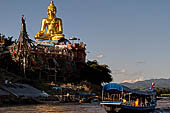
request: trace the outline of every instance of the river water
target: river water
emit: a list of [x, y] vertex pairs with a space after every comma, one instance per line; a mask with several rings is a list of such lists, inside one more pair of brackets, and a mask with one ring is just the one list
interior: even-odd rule
[[32, 105], [18, 106], [2, 107], [0, 107], [0, 113], [106, 113], [106, 111], [100, 106], [98, 105], [100, 104], [60, 104], [58, 105]]
[[[0, 108], [0, 113], [106, 113], [106, 112], [100, 105], [95, 103], [91, 104], [86, 104], [87, 103], [83, 104], [67, 104], [51, 105], [31, 105], [17, 106], [1, 107]], [[158, 106], [157, 107], [154, 111], [148, 113], [170, 113], [170, 102], [158, 102]]]

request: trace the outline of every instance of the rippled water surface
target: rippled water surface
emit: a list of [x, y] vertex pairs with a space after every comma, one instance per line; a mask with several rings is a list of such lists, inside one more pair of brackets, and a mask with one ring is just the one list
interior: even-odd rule
[[[4, 107], [0, 107], [0, 113], [106, 113], [106, 111], [98, 104], [60, 104], [58, 105], [32, 105], [18, 106]], [[153, 111], [148, 113], [170, 113], [170, 102], [159, 102], [157, 108]]]
[[81, 104], [77, 105], [73, 104], [63, 104], [61, 105], [31, 105], [21, 106], [5, 107], [0, 107], [0, 113], [106, 113], [104, 109], [100, 106], [97, 104]]

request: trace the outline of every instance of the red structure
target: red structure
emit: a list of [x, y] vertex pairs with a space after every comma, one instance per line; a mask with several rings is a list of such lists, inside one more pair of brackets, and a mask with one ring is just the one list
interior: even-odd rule
[[[13, 60], [19, 64], [24, 73], [25, 77], [35, 78], [40, 79], [54, 81], [67, 81], [73, 79], [79, 78], [78, 72], [79, 72], [82, 66], [85, 62], [86, 56], [85, 50], [86, 50], [85, 46], [86, 46], [83, 42], [77, 43], [71, 43], [69, 40], [65, 39], [54, 41], [46, 40], [48, 41], [33, 41], [29, 38], [27, 33], [26, 30], [26, 26], [24, 18], [22, 16], [22, 22], [20, 34], [18, 41], [11, 46], [10, 48], [10, 52], [13, 59]], [[27, 72], [28, 68], [34, 71], [36, 77], [31, 77]]]

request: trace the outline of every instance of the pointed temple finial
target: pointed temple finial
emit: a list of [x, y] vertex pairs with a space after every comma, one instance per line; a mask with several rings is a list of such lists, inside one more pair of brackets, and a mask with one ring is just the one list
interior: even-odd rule
[[48, 9], [56, 9], [56, 8], [53, 1], [51, 1], [50, 6], [49, 4]]

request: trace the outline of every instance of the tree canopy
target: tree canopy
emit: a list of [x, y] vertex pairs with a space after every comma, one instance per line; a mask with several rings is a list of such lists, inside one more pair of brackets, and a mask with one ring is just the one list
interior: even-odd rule
[[5, 47], [12, 45], [14, 42], [12, 39], [13, 39], [13, 36], [10, 36], [6, 38], [5, 35], [4, 35], [0, 33], [0, 36], [1, 40], [0, 41], [4, 40], [5, 44], [4, 42]]
[[91, 61], [87, 61], [86, 66], [82, 69], [81, 74], [81, 80], [87, 80], [89, 82], [99, 85], [101, 85], [101, 83], [107, 83], [112, 81], [112, 79], [111, 70], [110, 70], [108, 65], [104, 64], [103, 65], [97, 64], [99, 63], [95, 60]]

